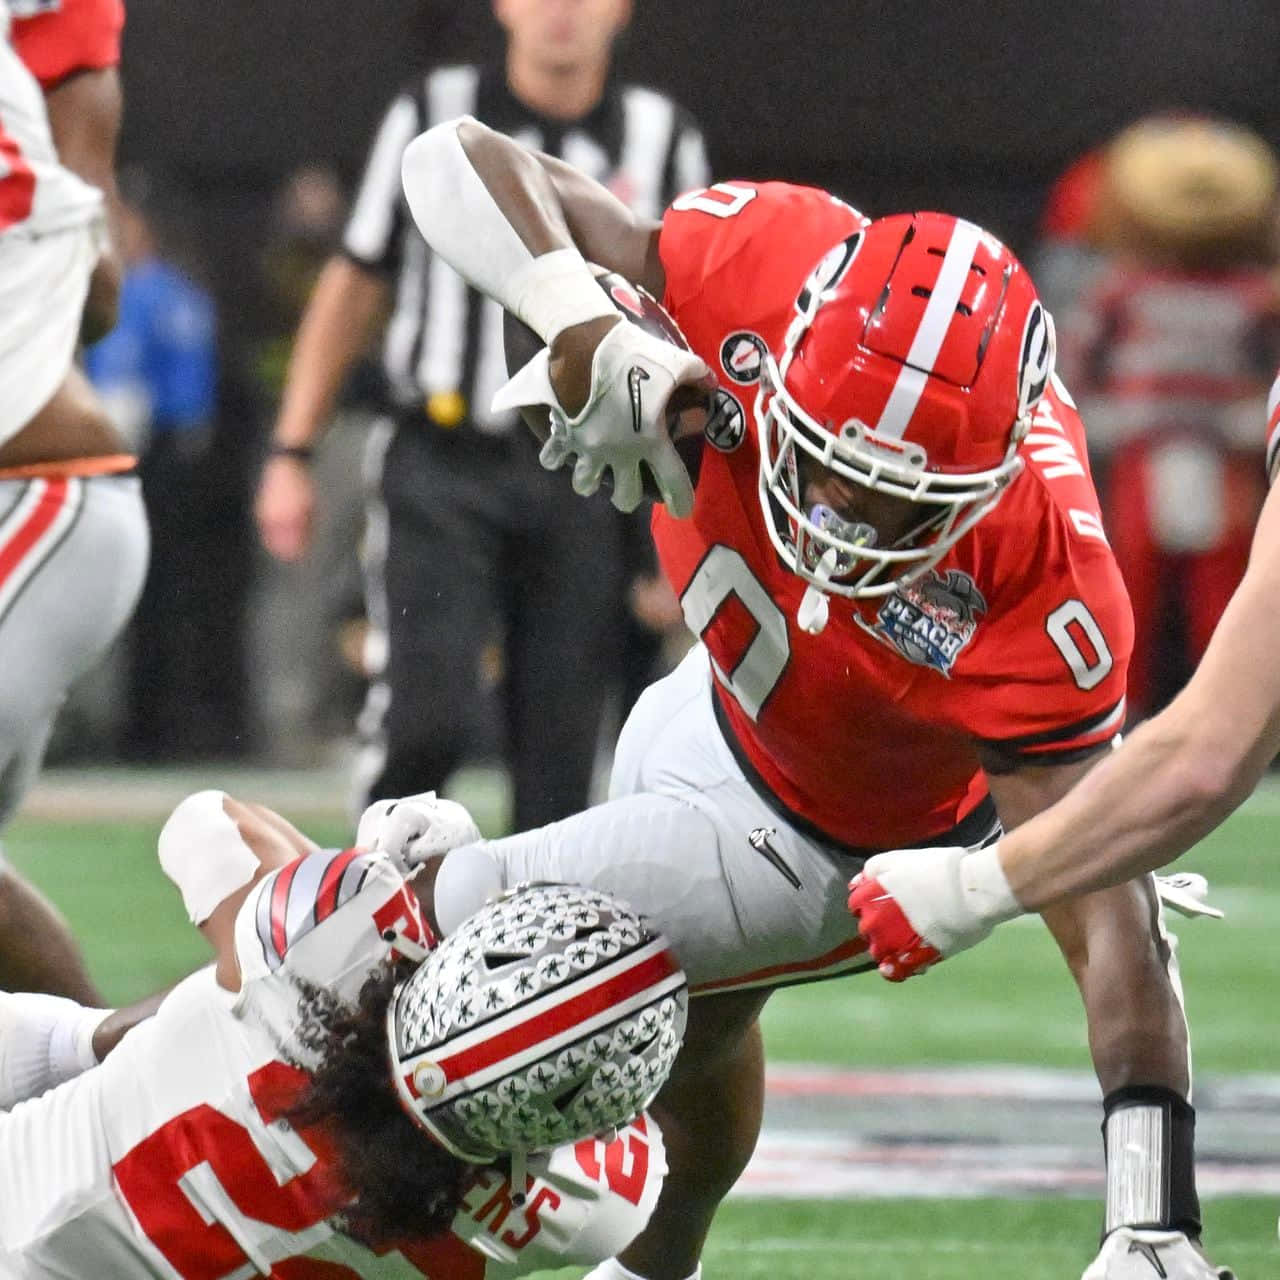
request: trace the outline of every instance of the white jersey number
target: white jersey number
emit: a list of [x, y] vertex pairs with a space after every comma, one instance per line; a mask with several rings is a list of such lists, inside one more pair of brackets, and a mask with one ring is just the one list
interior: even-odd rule
[[756, 188], [730, 183], [716, 183], [709, 187], [685, 193], [674, 200], [671, 207], [677, 211], [698, 211], [718, 218], [725, 219], [735, 216], [759, 195]]
[[[785, 670], [790, 656], [786, 618], [738, 551], [716, 543], [703, 560], [680, 599], [687, 626], [706, 644], [716, 676], [752, 719], [756, 719]], [[710, 628], [731, 598], [736, 599], [756, 623], [756, 633], [742, 652], [733, 652], [725, 636]]]

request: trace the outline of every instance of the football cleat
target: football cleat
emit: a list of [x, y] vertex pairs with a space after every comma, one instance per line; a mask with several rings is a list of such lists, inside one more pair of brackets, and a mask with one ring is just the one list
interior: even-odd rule
[[1234, 1273], [1227, 1269], [1213, 1266], [1184, 1233], [1170, 1230], [1121, 1227], [1108, 1234], [1098, 1255], [1083, 1274], [1081, 1280], [1235, 1280]]

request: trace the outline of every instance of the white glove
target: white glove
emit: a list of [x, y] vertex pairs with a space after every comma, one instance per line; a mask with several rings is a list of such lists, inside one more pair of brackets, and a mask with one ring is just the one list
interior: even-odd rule
[[1217, 1268], [1210, 1264], [1183, 1233], [1167, 1230], [1121, 1227], [1111, 1232], [1104, 1242], [1098, 1255], [1083, 1274], [1081, 1280], [1228, 1280], [1234, 1280], [1229, 1270]]
[[377, 800], [365, 810], [359, 822], [356, 837], [356, 847], [387, 854], [406, 875], [429, 858], [481, 839], [481, 833], [467, 809], [459, 803], [437, 797], [433, 790], [396, 800]]
[[875, 881], [895, 903], [922, 941], [946, 958], [981, 942], [998, 923], [1023, 913], [1005, 877], [997, 855], [998, 844], [975, 850], [957, 846], [899, 850], [876, 855], [866, 861], [859, 882]]
[[608, 331], [593, 353], [591, 386], [586, 405], [570, 419], [560, 404], [550, 381], [549, 349], [545, 348], [498, 390], [491, 405], [495, 412], [541, 403], [550, 407], [551, 431], [540, 453], [540, 464], [547, 470], [558, 470], [572, 454], [576, 456], [572, 479], [574, 491], [586, 496], [598, 490], [605, 468], [611, 469], [613, 481], [612, 503], [621, 511], [633, 511], [643, 498], [641, 465], [651, 470], [665, 506], [679, 519], [689, 515], [694, 504], [691, 479], [672, 442], [667, 423], [667, 404], [677, 387], [711, 380], [712, 372], [701, 358], [622, 320]]
[[1153, 876], [1159, 898], [1169, 908], [1188, 918], [1202, 916], [1221, 919], [1224, 915], [1223, 911], [1208, 904], [1206, 900], [1209, 886], [1205, 877], [1195, 872], [1181, 871]]

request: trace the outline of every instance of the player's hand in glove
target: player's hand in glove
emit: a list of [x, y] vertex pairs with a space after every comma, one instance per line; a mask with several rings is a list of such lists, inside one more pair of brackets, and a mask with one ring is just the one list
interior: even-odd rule
[[481, 833], [467, 809], [459, 803], [437, 797], [433, 791], [399, 799], [376, 801], [365, 810], [359, 822], [356, 838], [356, 847], [387, 854], [406, 875], [429, 858], [481, 839]]
[[676, 389], [685, 386], [712, 387], [715, 380], [707, 364], [697, 355], [619, 319], [597, 340], [601, 321], [569, 327], [509, 380], [493, 399], [494, 412], [542, 403], [550, 406], [551, 430], [539, 456], [542, 467], [555, 471], [574, 456], [572, 483], [575, 491], [586, 496], [598, 490], [606, 467], [613, 475], [612, 503], [622, 511], [633, 511], [643, 498], [642, 466], [650, 471], [666, 507], [679, 519], [691, 514], [693, 503], [693, 485], [670, 437], [668, 406]]
[[1023, 913], [1001, 869], [995, 844], [979, 850], [951, 847], [899, 850], [873, 856], [851, 882], [848, 903], [883, 977], [899, 982], [983, 940], [999, 922]]
[[1107, 1236], [1098, 1255], [1082, 1275], [1082, 1280], [1235, 1280], [1230, 1270], [1211, 1265], [1184, 1233], [1169, 1230], [1119, 1227]]

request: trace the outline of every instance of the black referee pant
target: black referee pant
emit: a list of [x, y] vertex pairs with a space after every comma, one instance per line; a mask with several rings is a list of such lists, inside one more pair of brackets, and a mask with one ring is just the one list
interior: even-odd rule
[[417, 416], [397, 423], [385, 453], [370, 511], [366, 565], [371, 619], [386, 626], [386, 673], [371, 689], [363, 728], [375, 731], [368, 801], [438, 788], [471, 751], [483, 696], [481, 661], [487, 642], [501, 639], [505, 675], [501, 691], [506, 761], [513, 781], [513, 829], [536, 827], [582, 809], [587, 802], [606, 697], [617, 680], [624, 584], [620, 521], [601, 494], [586, 500], [571, 492], [568, 472], [547, 473], [537, 464], [537, 444], [520, 425], [503, 435], [485, 435], [468, 426], [446, 431]]

